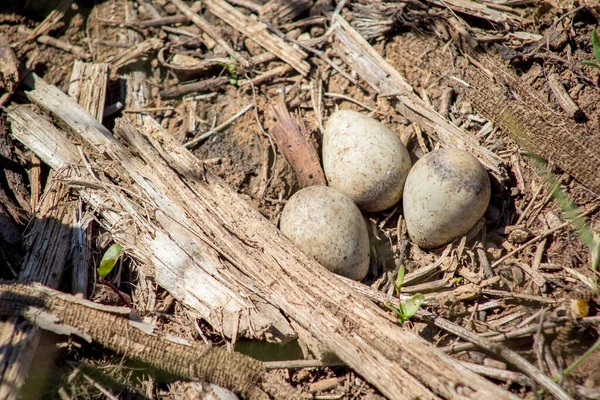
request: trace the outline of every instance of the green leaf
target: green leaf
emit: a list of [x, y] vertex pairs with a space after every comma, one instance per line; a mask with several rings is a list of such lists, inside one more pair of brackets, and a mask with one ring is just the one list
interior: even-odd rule
[[111, 272], [115, 265], [120, 255], [122, 248], [117, 244], [113, 244], [104, 254], [99, 266], [97, 270], [99, 275], [104, 278]]
[[217, 62], [216, 64], [225, 68], [227, 71], [229, 75], [229, 80], [230, 84], [235, 86], [238, 82], [237, 69], [236, 63], [234, 59], [229, 59], [231, 63], [231, 64], [226, 63], [222, 62]]
[[406, 303], [404, 307], [404, 317], [407, 319], [411, 318], [419, 309], [421, 307], [425, 300], [423, 295], [421, 294], [417, 294], [413, 296]]
[[395, 284], [395, 287], [398, 294], [400, 294], [403, 283], [404, 278], [405, 274], [405, 269], [403, 265], [401, 264], [399, 267], [399, 268]]
[[597, 63], [592, 61], [586, 60], [582, 60], [584, 61], [581, 61], [584, 65], [597, 68], [598, 69], [600, 69], [600, 65]]
[[595, 28], [592, 32], [592, 40], [593, 52], [595, 57], [598, 62], [600, 62], [600, 39], [596, 30]]

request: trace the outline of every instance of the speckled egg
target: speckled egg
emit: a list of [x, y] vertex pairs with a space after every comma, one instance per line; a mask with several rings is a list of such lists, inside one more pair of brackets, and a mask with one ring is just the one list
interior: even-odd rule
[[333, 187], [350, 197], [358, 206], [361, 210], [369, 212], [381, 211], [393, 206], [401, 199], [406, 178], [411, 166], [409, 153], [400, 140], [392, 131], [380, 122], [361, 113], [349, 110], [340, 110], [333, 113], [327, 121], [323, 138], [323, 167], [329, 186]]
[[369, 241], [366, 223], [360, 211], [351, 199], [333, 188], [322, 186], [311, 186], [303, 189], [294, 194], [286, 204], [280, 218], [280, 230], [307, 255], [313, 258], [326, 268], [331, 271], [352, 279], [359, 280], [363, 279], [367, 273], [369, 265]]
[[485, 213], [489, 203], [491, 191], [489, 178], [487, 172], [477, 159], [466, 151], [453, 148], [436, 150], [427, 154], [414, 164], [406, 180], [403, 197], [404, 216], [411, 239], [422, 248], [433, 248], [447, 243], [469, 231]]

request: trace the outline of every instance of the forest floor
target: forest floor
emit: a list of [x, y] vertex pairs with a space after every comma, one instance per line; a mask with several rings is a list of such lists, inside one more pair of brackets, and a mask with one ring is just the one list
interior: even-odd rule
[[[397, 99], [374, 87], [370, 79], [354, 69], [331, 31], [333, 14], [345, 18], [412, 87], [413, 95], [498, 161], [489, 167], [493, 194], [483, 223], [467, 239], [427, 252], [412, 244], [403, 224], [401, 204], [383, 212], [365, 214], [371, 232], [371, 267], [363, 283], [385, 294], [393, 294], [393, 284], [400, 263], [410, 275], [436, 262], [440, 268], [405, 285], [405, 292], [426, 294], [426, 309], [490, 340], [504, 343], [557, 383], [573, 398], [600, 399], [600, 350], [592, 353], [566, 375], [562, 372], [596, 343], [600, 334], [598, 272], [592, 268], [596, 255], [580, 232], [600, 230], [597, 176], [600, 168], [593, 144], [600, 134], [600, 70], [583, 62], [595, 60], [592, 33], [600, 21], [600, 8], [592, 1], [537, 0], [461, 1], [426, 0], [392, 1], [269, 0], [234, 0], [234, 23], [250, 25], [257, 14], [268, 36], [285, 42], [296, 52], [285, 61], [266, 50], [263, 34], [250, 37], [225, 21], [226, 17], [200, 2], [187, 2], [225, 42], [226, 48], [185, 16], [175, 2], [165, 0], [3, 1], [0, 7], [0, 35], [15, 53], [20, 73], [16, 79], [0, 67], [0, 244], [1, 279], [18, 279], [29, 250], [27, 238], [51, 170], [13, 136], [6, 112], [28, 102], [22, 80], [28, 70], [67, 93], [75, 61], [110, 64], [110, 73], [102, 123], [111, 130], [119, 117], [141, 114], [150, 116], [274, 225], [288, 198], [299, 189], [298, 176], [272, 133], [279, 123], [272, 106], [283, 103], [296, 121], [302, 121], [304, 139], [320, 154], [323, 125], [335, 109], [352, 109], [379, 119], [400, 137], [415, 159], [437, 148], [451, 145], [430, 125], [404, 112]], [[349, 368], [332, 361], [297, 369], [293, 362], [304, 357], [298, 341], [276, 344], [241, 338], [232, 340], [202, 319], [190, 318], [186, 306], [158, 285], [139, 284], [136, 259], [130, 254], [108, 278], [138, 311], [163, 330], [177, 336], [235, 350], [269, 362], [286, 360], [274, 372], [314, 400], [379, 398], [380, 392]], [[22, 392], [22, 398], [104, 398], [109, 393], [118, 398], [192, 398], [197, 394], [195, 385], [159, 374], [96, 345], [44, 335]], [[413, 318], [405, 327], [502, 387], [523, 398], [550, 398], [519, 368], [424, 321]], [[543, 116], [531, 123], [530, 136], [523, 141], [492, 106], [486, 107], [486, 95], [491, 105], [509, 100]], [[113, 238], [100, 221], [89, 221], [90, 271], [94, 271]], [[123, 75], [143, 72], [144, 97], [138, 106], [126, 101]], [[120, 299], [91, 273], [88, 298], [105, 304], [124, 305]], [[556, 187], [585, 215], [583, 229], [557, 200]], [[497, 77], [504, 70], [515, 86], [498, 81], [472, 89], [477, 72]], [[531, 152], [548, 160], [555, 182], [547, 178], [530, 156]], [[68, 292], [73, 287], [68, 269], [57, 288]], [[552, 131], [567, 126], [564, 140]], [[476, 61], [470, 54], [478, 54], [490, 63]], [[580, 143], [588, 155], [569, 144]], [[94, 211], [82, 201], [82, 210]]]

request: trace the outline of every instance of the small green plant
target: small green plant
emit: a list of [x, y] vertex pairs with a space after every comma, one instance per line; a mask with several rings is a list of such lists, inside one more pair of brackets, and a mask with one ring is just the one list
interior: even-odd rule
[[121, 300], [129, 308], [133, 309], [133, 307], [117, 287], [107, 280], [105, 278], [114, 268], [118, 260], [122, 250], [121, 246], [117, 244], [112, 244], [109, 248], [104, 254], [101, 261], [97, 271], [100, 277], [99, 281], [104, 285], [109, 287], [114, 293], [118, 295]]
[[221, 66], [226, 69], [229, 75], [229, 80], [230, 84], [235, 86], [238, 82], [237, 67], [235, 60], [230, 58], [230, 62], [229, 63], [223, 62], [217, 62], [217, 65]]
[[[564, 268], [569, 272], [579, 278], [582, 282], [595, 291], [599, 291], [598, 274], [598, 268], [600, 261], [600, 237], [596, 234], [593, 231], [581, 214], [580, 210], [568, 197], [565, 191], [561, 188], [560, 183], [549, 169], [545, 160], [537, 155], [529, 154], [528, 156], [536, 162], [538, 169], [543, 177], [548, 188], [552, 191], [552, 195], [562, 209], [566, 216], [570, 221], [584, 244], [587, 245], [590, 250], [592, 261], [592, 266], [593, 277], [589, 278], [583, 274], [572, 269]], [[598, 50], [600, 53], [600, 44]]]
[[582, 61], [583, 64], [589, 66], [594, 67], [598, 69], [600, 69], [600, 39], [596, 30], [595, 28], [592, 32], [592, 40], [591, 38], [593, 49], [593, 53], [596, 60], [597, 61], [586, 60]]
[[104, 254], [99, 266], [97, 270], [99, 275], [103, 279], [112, 271], [120, 255], [122, 248], [117, 244], [113, 244]]
[[[424, 302], [424, 296], [420, 293], [413, 296], [403, 305], [400, 301], [397, 308], [389, 302], [383, 303], [387, 308], [394, 312], [398, 320], [398, 322], [402, 323], [411, 318], [419, 309]], [[404, 265], [400, 265], [395, 283], [395, 287], [397, 295], [400, 295], [405, 273]]]

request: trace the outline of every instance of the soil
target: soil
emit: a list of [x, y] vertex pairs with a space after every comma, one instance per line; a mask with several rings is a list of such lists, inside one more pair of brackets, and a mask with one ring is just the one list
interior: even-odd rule
[[[540, 169], [507, 132], [501, 131], [461, 93], [451, 89], [449, 78], [462, 76], [469, 40], [525, 83], [559, 115], [575, 123], [580, 138], [600, 136], [600, 68], [583, 65], [583, 60], [595, 60], [591, 33], [600, 21], [600, 8], [591, 2], [562, 0], [486, 3], [488, 8], [508, 18], [503, 24], [470, 9], [450, 9], [454, 6], [417, 0], [408, 2], [376, 2], [366, 10], [361, 1], [348, 1], [340, 13], [350, 22], [367, 21], [360, 31], [413, 88], [417, 95], [503, 161], [508, 179], [493, 181], [492, 197], [483, 226], [465, 243], [456, 242], [451, 253], [428, 282], [445, 280], [444, 286], [419, 286], [438, 300], [428, 303], [428, 310], [482, 335], [509, 334], [524, 327], [540, 326], [538, 330], [503, 341], [533, 363], [544, 374], [555, 378], [599, 340], [597, 272], [591, 269], [594, 255], [571, 224], [548, 235], [544, 233], [569, 220]], [[380, 120], [402, 139], [415, 158], [443, 145], [437, 137], [400, 114], [393, 99], [380, 96], [338, 58], [330, 37], [317, 48], [358, 83], [354, 84], [313, 53], [307, 58], [312, 70], [304, 77], [292, 70], [255, 84], [242, 83], [284, 65], [280, 59], [239, 69], [232, 83], [170, 98], [159, 93], [189, 81], [202, 81], [230, 74], [221, 64], [186, 75], [159, 62], [158, 51], [150, 51], [112, 72], [105, 106], [126, 105], [102, 121], [110, 129], [117, 118], [129, 112], [149, 114], [183, 144], [222, 124], [250, 104], [250, 110], [190, 148], [194, 155], [275, 224], [288, 198], [300, 188], [295, 169], [287, 162], [270, 133], [277, 124], [271, 105], [283, 97], [290, 112], [300, 117], [306, 126], [305, 139], [320, 153], [322, 124], [336, 108], [354, 109]], [[5, 2], [0, 7], [0, 34], [15, 51], [22, 77], [29, 70], [66, 92], [74, 63], [82, 57], [39, 40], [41, 34], [83, 48], [91, 62], [110, 62], [136, 40], [161, 38], [165, 54], [193, 56], [196, 61], [228, 56], [218, 45], [187, 20], [155, 26], [123, 25], [126, 14], [138, 21], [182, 15], [174, 4], [166, 0], [69, 1], [63, 17], [52, 21], [37, 37], [28, 37], [22, 28], [38, 29], [53, 10], [60, 10], [60, 0]], [[120, 398], [191, 398], [199, 393], [198, 383], [183, 382], [129, 362], [98, 346], [54, 337], [39, 348], [36, 360], [55, 363], [56, 369], [38, 369], [29, 375], [22, 398], [103, 398], [105, 390]], [[4, 114], [17, 105], [28, 103], [23, 85], [11, 80], [0, 61], [0, 164], [0, 256], [2, 280], [16, 279], [28, 251], [26, 238], [50, 170], [32, 152], [14, 139]], [[139, 270], [135, 261], [127, 258], [109, 278], [145, 318], [168, 333], [190, 340], [235, 348], [235, 344], [204, 321], [189, 318], [186, 308]], [[398, 264], [403, 264], [409, 274], [439, 259], [443, 250], [424, 251], [412, 245], [402, 225], [400, 205], [387, 211], [365, 215], [372, 233], [372, 266], [364, 283], [390, 294]], [[333, 366], [278, 370], [274, 372], [314, 399], [378, 399], [378, 391], [347, 367]], [[273, 17], [269, 22], [290, 37], [320, 37], [328, 29], [335, 2], [319, 0], [293, 18]], [[522, 373], [502, 360], [495, 359], [484, 349], [452, 351], [459, 338], [422, 322], [408, 321], [407, 326], [460, 361]], [[574, 398], [600, 398], [600, 351], [595, 351], [558, 383]], [[553, 175], [572, 204], [584, 211], [599, 206], [597, 194], [550, 162]], [[233, 49], [248, 58], [264, 51], [259, 46], [203, 8], [201, 12]], [[148, 90], [141, 110], [125, 103], [121, 74], [142, 70]], [[491, 380], [523, 398], [550, 398], [538, 386], [492, 376]], [[452, 291], [467, 283], [478, 285], [487, 277], [477, 247], [484, 249], [497, 283], [461, 298]], [[90, 267], [93, 271], [112, 239], [94, 223]], [[122, 299], [102, 284], [92, 284], [89, 298], [107, 304], [122, 305]], [[579, 110], [569, 115], [548, 82], [553, 73]], [[247, 352], [264, 360], [298, 357], [299, 350], [272, 348], [254, 353], [250, 345]], [[600, 215], [593, 210], [584, 219], [593, 232], [598, 232]], [[312, 88], [322, 85], [323, 106], [315, 107]], [[539, 241], [511, 255], [512, 251], [539, 235]], [[70, 291], [70, 274], [65, 274], [59, 288]], [[252, 13], [238, 0], [230, 2], [246, 15]], [[556, 329], [541, 329], [544, 322], [555, 322]], [[260, 0], [246, 2], [260, 8]]]

